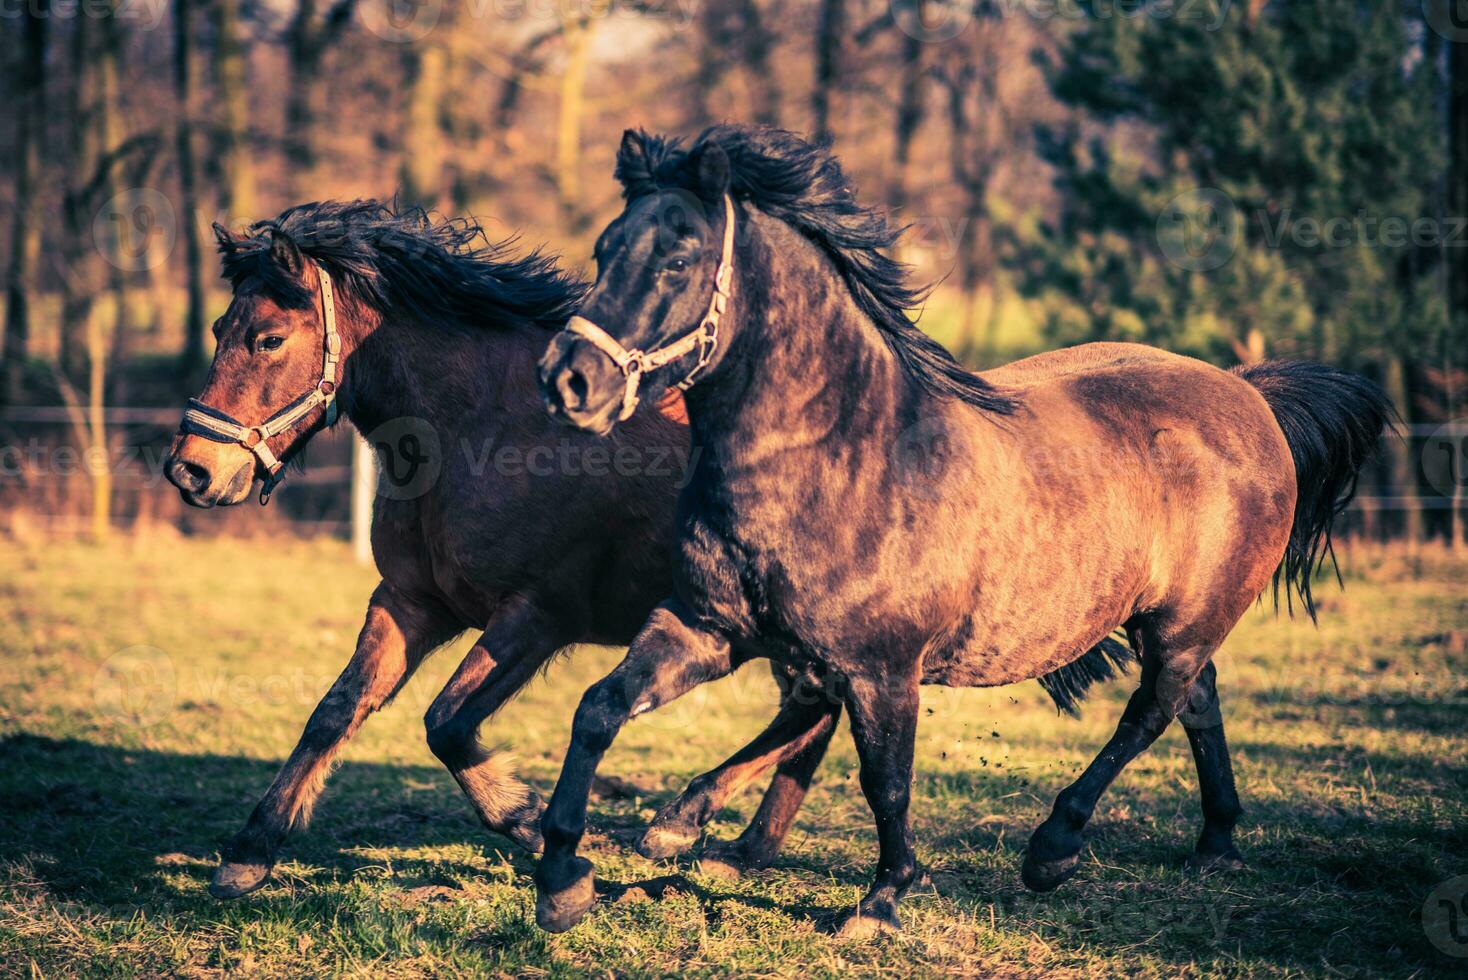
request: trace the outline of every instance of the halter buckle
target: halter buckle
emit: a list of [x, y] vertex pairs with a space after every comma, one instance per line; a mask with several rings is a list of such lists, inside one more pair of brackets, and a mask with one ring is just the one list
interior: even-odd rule
[[260, 426], [247, 428], [245, 434], [240, 440], [241, 445], [248, 449], [252, 450], [266, 438], [265, 434]]

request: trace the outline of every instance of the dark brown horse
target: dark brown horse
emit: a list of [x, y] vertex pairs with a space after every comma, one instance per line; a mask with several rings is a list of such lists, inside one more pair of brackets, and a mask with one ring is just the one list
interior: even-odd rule
[[[215, 329], [218, 345], [210, 377], [173, 444], [166, 473], [196, 507], [247, 501], [257, 476], [273, 487], [286, 461], [341, 410], [382, 454], [383, 470], [371, 539], [382, 581], [373, 594], [355, 654], [311, 717], [296, 748], [242, 830], [226, 847], [211, 892], [233, 898], [264, 884], [286, 833], [306, 822], [336, 752], [371, 713], [386, 704], [431, 651], [471, 628], [484, 633], [426, 715], [427, 742], [459, 782], [485, 826], [538, 850], [541, 800], [475, 738], [479, 723], [519, 690], [558, 649], [577, 641], [625, 644], [671, 586], [672, 510], [689, 454], [688, 429], [648, 409], [623, 426], [615, 445], [552, 424], [533, 385], [532, 366], [553, 329], [563, 324], [585, 287], [537, 254], [512, 259], [503, 247], [473, 246], [480, 230], [467, 222], [430, 222], [419, 212], [397, 213], [376, 202], [304, 204], [240, 237], [215, 228], [234, 299]], [[818, 753], [796, 758], [784, 728], [787, 710], [776, 725], [713, 774], [699, 778], [674, 808], [705, 820], [729, 795], [776, 767], [775, 782], [744, 840], [749, 857], [773, 858], [809, 783]], [[1058, 703], [1068, 704], [1083, 676], [1072, 670], [1046, 679]]]
[[[538, 253], [512, 258], [501, 247], [473, 246], [480, 230], [465, 222], [431, 222], [416, 210], [400, 214], [376, 202], [305, 204], [253, 228], [246, 238], [215, 228], [235, 297], [215, 328], [218, 346], [208, 381], [173, 444], [166, 472], [191, 505], [210, 506], [246, 501], [256, 476], [274, 482], [268, 461], [288, 460], [339, 408], [383, 455], [384, 476], [374, 513], [371, 544], [383, 580], [373, 593], [355, 654], [312, 715], [296, 748], [242, 830], [226, 847], [210, 891], [220, 898], [241, 895], [265, 883], [285, 834], [307, 820], [335, 753], [371, 713], [387, 703], [431, 652], [470, 628], [484, 632], [426, 715], [427, 742], [458, 781], [485, 826], [538, 850], [541, 802], [503, 759], [482, 749], [476, 735], [480, 722], [518, 691], [556, 651], [576, 641], [625, 644], [669, 586], [669, 518], [688, 449], [687, 429], [650, 409], [630, 421], [616, 450], [548, 422], [533, 383], [533, 364], [553, 326], [564, 322], [585, 287]], [[253, 428], [268, 418], [286, 419], [263, 439]], [[340, 351], [329, 360], [328, 320], [333, 321]], [[323, 305], [323, 287], [331, 291], [330, 317]], [[246, 431], [242, 440], [230, 437], [232, 424]], [[245, 446], [261, 440], [267, 455]], [[405, 453], [417, 472], [403, 470]]]
[[783, 131], [716, 126], [689, 148], [629, 131], [616, 164], [628, 204], [597, 242], [598, 282], [540, 362], [542, 388], [552, 414], [582, 430], [610, 433], [638, 402], [681, 382], [698, 451], [692, 480], [680, 495], [675, 583], [617, 668], [582, 698], [560, 780], [542, 823], [546, 851], [536, 870], [538, 922], [557, 932], [575, 924], [594, 901], [591, 864], [577, 855], [593, 772], [623, 723], [757, 657], [770, 657], [827, 697], [807, 697], [785, 733], [792, 745], [825, 730], [837, 710], [847, 709], [881, 849], [875, 881], [843, 928], [854, 935], [898, 926], [897, 903], [917, 875], [908, 818], [919, 685], [992, 686], [1040, 676], [1073, 661], [1120, 627], [1142, 660], [1141, 681], [1112, 738], [1031, 839], [1022, 875], [1030, 888], [1051, 889], [1077, 870], [1084, 827], [1106, 786], [1181, 713], [1198, 763], [1205, 824], [1194, 857], [1203, 866], [1239, 860], [1230, 838], [1238, 810], [1210, 658], [1273, 577], [1310, 603], [1308, 583], [1363, 463], [1392, 412], [1380, 390], [1364, 379], [1309, 363], [1269, 363], [1234, 373], [1141, 345], [1094, 344], [1043, 355], [982, 377], [966, 372], [906, 316], [919, 297], [881, 250], [896, 238], [879, 216], [860, 206], [830, 153]]

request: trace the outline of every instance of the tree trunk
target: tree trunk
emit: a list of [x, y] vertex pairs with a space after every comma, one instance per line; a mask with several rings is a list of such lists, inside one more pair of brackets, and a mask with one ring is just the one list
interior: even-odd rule
[[567, 230], [575, 235], [585, 228], [586, 216], [580, 205], [579, 184], [581, 157], [581, 129], [584, 112], [584, 91], [591, 26], [588, 18], [567, 19], [564, 26], [565, 66], [561, 76], [556, 169], [556, 181], [563, 221]]
[[[123, 144], [122, 123], [119, 101], [120, 67], [122, 47], [121, 26], [119, 22], [120, 0], [108, 2], [108, 15], [98, 21], [102, 34], [98, 63], [98, 131], [101, 151], [110, 157]], [[128, 275], [130, 263], [125, 240], [127, 215], [118, 220], [109, 214], [105, 216], [106, 241], [95, 243], [102, 249], [108, 263], [107, 274], [112, 301], [112, 328], [118, 360], [125, 355], [130, 325], [130, 285]], [[88, 336], [89, 379], [106, 378], [105, 365], [112, 355], [100, 326], [94, 322]], [[124, 185], [119, 180], [119, 161], [105, 163], [97, 196], [102, 202], [117, 202]], [[92, 233], [96, 235], [95, 220]]]
[[832, 139], [831, 121], [832, 97], [840, 72], [840, 51], [845, 28], [845, 15], [844, 0], [821, 0], [816, 35], [815, 82], [812, 94], [812, 134], [819, 142]]
[[176, 108], [175, 138], [180, 187], [179, 211], [177, 218], [179, 233], [183, 240], [186, 272], [187, 310], [185, 320], [185, 342], [181, 367], [186, 377], [198, 373], [205, 364], [205, 320], [202, 272], [202, 249], [199, 235], [196, 179], [192, 125], [191, 0], [173, 0], [175, 37], [174, 52], [174, 81]]
[[965, 187], [968, 198], [960, 252], [961, 281], [966, 297], [965, 319], [959, 353], [964, 362], [982, 368], [992, 367], [997, 344], [995, 335], [996, 319], [992, 235], [992, 221], [988, 208], [986, 183], [976, 183]]
[[[1468, 40], [1449, 44], [1449, 161], [1446, 192], [1448, 216], [1458, 221], [1468, 219]], [[1454, 337], [1468, 336], [1468, 247], [1446, 248], [1449, 264], [1447, 272], [1449, 311]]]
[[0, 405], [12, 403], [22, 396], [29, 338], [29, 286], [39, 247], [39, 228], [35, 203], [44, 129], [44, 69], [48, 12], [44, 0], [24, 5], [25, 15], [23, 51], [15, 84], [14, 108], [16, 119], [14, 170], [15, 205], [12, 217], [9, 263], [7, 273], [6, 310], [3, 346], [0, 350]]
[[910, 188], [911, 151], [915, 135], [924, 115], [923, 88], [923, 55], [924, 41], [904, 33], [901, 58], [901, 88], [895, 123], [894, 143], [895, 147], [896, 176], [891, 196], [894, 210], [900, 212], [908, 203]]
[[446, 51], [435, 39], [436, 31], [417, 42], [408, 54], [408, 92], [399, 175], [400, 190], [405, 203], [433, 209], [441, 203], [444, 159], [442, 133], [440, 123], [440, 107], [443, 102]]
[[218, 171], [222, 177], [220, 203], [228, 224], [234, 226], [246, 224], [256, 217], [254, 169], [248, 140], [247, 61], [245, 49], [240, 37], [239, 16], [239, 0], [213, 0], [211, 11], [215, 33], [214, 66], [218, 111], [214, 131], [214, 151]]
[[97, 66], [100, 26], [95, 16], [77, 17], [73, 27], [70, 65], [73, 75], [66, 121], [67, 180], [63, 204], [63, 230], [57, 265], [62, 289], [59, 355], [60, 373], [67, 384], [84, 388], [87, 378], [87, 344], [95, 297], [100, 291], [99, 256], [92, 240], [92, 208], [96, 202], [93, 181], [99, 170], [101, 158], [97, 128], [98, 96]]
[[293, 204], [302, 199], [303, 191], [311, 186], [315, 164], [314, 123], [320, 61], [320, 51], [314, 28], [316, 0], [298, 0], [298, 5], [287, 34], [287, 47], [290, 69], [285, 122], [285, 148], [288, 192]]
[[752, 97], [751, 115], [754, 122], [765, 125], [778, 125], [780, 120], [778, 83], [770, 61], [775, 39], [765, 25], [757, 0], [741, 0], [740, 15], [743, 57], [748, 82]]

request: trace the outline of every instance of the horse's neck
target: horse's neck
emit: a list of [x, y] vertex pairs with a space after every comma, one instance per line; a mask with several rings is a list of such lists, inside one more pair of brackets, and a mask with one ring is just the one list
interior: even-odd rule
[[426, 324], [407, 317], [385, 315], [363, 322], [355, 346], [346, 357], [343, 409], [355, 426], [365, 434], [388, 420], [409, 417], [424, 419], [440, 431], [454, 431], [472, 414], [471, 409], [488, 401], [506, 401], [517, 371], [529, 371], [536, 352], [528, 328], [520, 325], [486, 326], [456, 323]]
[[[711, 378], [689, 391], [691, 419], [702, 445], [725, 445], [731, 455], [750, 457], [751, 453], [821, 441], [835, 448], [868, 439], [891, 439], [930, 396], [907, 375], [874, 324], [859, 309], [836, 269], [818, 248], [784, 223], [750, 209], [743, 241], [747, 242], [736, 261], [736, 285], [730, 308], [737, 320], [728, 351]], [[826, 438], [839, 429], [840, 439]]]

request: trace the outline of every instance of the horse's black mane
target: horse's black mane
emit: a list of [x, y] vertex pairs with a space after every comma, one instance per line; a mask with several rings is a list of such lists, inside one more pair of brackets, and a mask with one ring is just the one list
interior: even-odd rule
[[723, 124], [706, 129], [687, 149], [680, 139], [637, 133], [641, 153], [619, 153], [616, 172], [628, 201], [664, 188], [681, 188], [698, 192], [697, 176], [687, 164], [691, 153], [706, 143], [718, 143], [730, 160], [730, 193], [797, 229], [826, 252], [836, 266], [859, 307], [879, 328], [895, 356], [913, 378], [934, 394], [954, 397], [984, 410], [1006, 414], [1014, 410], [1016, 401], [961, 366], [946, 349], [918, 328], [907, 313], [922, 303], [929, 291], [911, 284], [908, 268], [880, 251], [896, 243], [904, 228], [891, 228], [881, 213], [856, 203], [854, 188], [829, 148], [775, 127]]
[[246, 279], [255, 279], [288, 304], [309, 305], [316, 299], [278, 259], [278, 238], [325, 267], [352, 297], [380, 311], [399, 311], [427, 321], [450, 318], [472, 323], [521, 321], [559, 328], [573, 313], [587, 286], [575, 276], [559, 268], [555, 257], [536, 249], [521, 255], [511, 254], [515, 239], [491, 243], [475, 221], [431, 216], [421, 208], [402, 208], [375, 200], [312, 202], [291, 207], [274, 219], [253, 223], [247, 236], [221, 240], [223, 271], [237, 289]]

